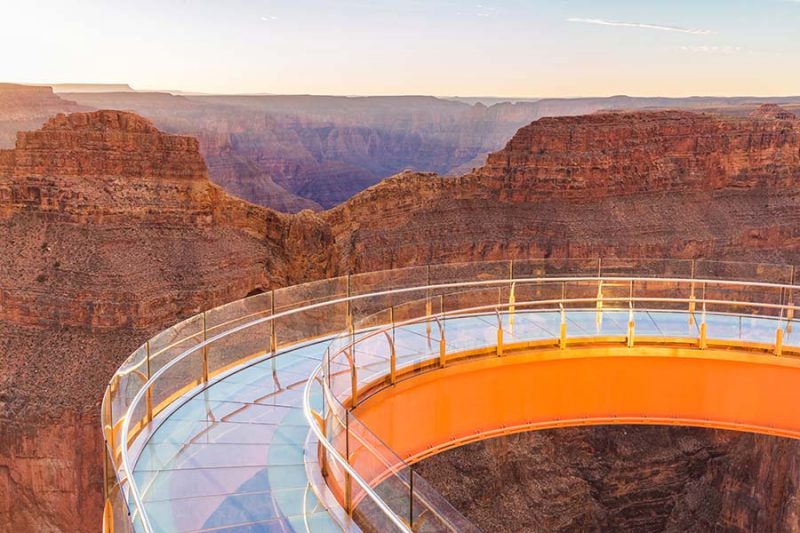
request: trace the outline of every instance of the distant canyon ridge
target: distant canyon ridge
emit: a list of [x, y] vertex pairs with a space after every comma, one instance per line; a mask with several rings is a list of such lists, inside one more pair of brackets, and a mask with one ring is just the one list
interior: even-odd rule
[[[101, 442], [98, 420], [101, 393], [117, 366], [146, 338], [189, 315], [260, 291], [346, 273], [445, 262], [553, 257], [667, 257], [800, 263], [800, 121], [789, 106], [743, 104], [725, 115], [674, 110], [602, 113], [529, 121], [482, 164], [455, 177], [407, 171], [359, 192], [331, 209], [287, 214], [242, 200], [212, 181], [201, 138], [169, 133], [152, 120], [120, 110], [91, 111], [89, 102], [63, 99], [46, 88], [35, 88], [39, 104], [1, 115], [3, 128], [24, 120], [43, 123], [14, 135], [13, 149], [0, 150], [0, 531], [90, 531], [98, 528], [102, 511]], [[736, 456], [755, 476], [751, 483], [740, 483], [725, 468], [711, 476], [668, 475], [653, 516], [663, 521], [671, 512], [667, 506], [703, 491], [681, 492], [686, 481], [703, 485], [711, 494], [726, 489], [735, 496], [715, 506], [682, 506], [729, 531], [780, 530], [800, 515], [800, 499], [773, 501], [751, 495], [752, 487], [772, 479], [771, 459], [781, 457], [780, 467], [797, 471], [798, 443], [764, 438], [758, 457]], [[642, 456], [660, 457], [659, 472], [688, 464], [693, 472], [714, 457], [740, 453], [734, 440], [676, 429], [668, 435], [674, 441], [692, 440], [681, 454], [663, 453], [668, 443], [657, 434], [636, 445]], [[630, 487], [625, 498], [649, 498], [636, 488], [637, 476], [611, 479], [610, 488]], [[559, 506], [612, 506], [586, 489], [581, 503], [568, 497]], [[616, 437], [612, 427], [579, 437], [595, 448]], [[576, 434], [567, 432], [546, 441], [555, 456]], [[4, 102], [30, 100], [26, 90], [7, 89]], [[456, 495], [470, 495], [468, 486], [443, 482]], [[796, 477], [789, 477], [783, 495], [797, 493]], [[242, 106], [240, 117], [272, 115]], [[532, 494], [523, 483], [536, 483], [535, 476], [522, 476], [520, 494]], [[701, 451], [703, 461], [686, 461], [693, 449]], [[587, 522], [571, 521], [566, 525], [607, 523], [594, 518]], [[186, 106], [211, 104], [185, 97]], [[758, 512], [779, 505], [781, 513]], [[164, 94], [135, 96], [163, 100]], [[57, 115], [62, 104], [72, 108]]]
[[800, 98], [634, 98], [623, 96], [604, 98], [547, 99], [506, 103], [499, 99], [487, 99], [488, 106], [475, 99], [445, 99], [423, 96], [373, 97], [283, 96], [206, 96], [147, 92], [137, 92], [124, 85], [58, 85], [53, 88], [0, 84], [0, 148], [13, 148], [16, 132], [38, 128], [54, 113], [110, 109], [131, 111], [151, 120], [161, 131], [197, 137], [211, 180], [229, 192], [252, 203], [290, 213], [306, 209], [317, 211], [334, 207], [381, 180], [405, 170], [431, 172], [446, 176], [459, 175], [484, 165], [487, 155], [503, 147], [519, 128], [542, 117], [579, 115], [604, 110], [622, 110], [680, 108], [745, 116], [761, 103], [778, 103], [800, 110]]

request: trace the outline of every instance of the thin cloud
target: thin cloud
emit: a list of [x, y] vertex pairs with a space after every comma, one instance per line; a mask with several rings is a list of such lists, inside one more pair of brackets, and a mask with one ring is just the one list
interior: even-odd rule
[[687, 28], [676, 26], [663, 25], [634, 22], [628, 22], [612, 20], [591, 18], [573, 18], [567, 18], [567, 21], [581, 23], [607, 26], [646, 29], [662, 31], [683, 33], [699, 35], [706, 35], [714, 32], [705, 29]]
[[681, 46], [680, 50], [687, 52], [698, 54], [723, 54], [727, 55], [734, 54], [741, 52], [743, 48], [736, 46], [713, 46], [704, 45], [700, 46]]

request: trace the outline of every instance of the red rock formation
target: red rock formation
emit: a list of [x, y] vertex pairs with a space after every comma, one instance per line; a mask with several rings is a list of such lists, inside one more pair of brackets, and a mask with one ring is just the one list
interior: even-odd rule
[[502, 151], [490, 155], [485, 166], [479, 171], [482, 176], [502, 180], [502, 188], [515, 192], [514, 200], [532, 200], [538, 198], [568, 196], [593, 198], [643, 192], [698, 191], [767, 184], [778, 187], [791, 186], [800, 175], [800, 128], [792, 113], [760, 112], [749, 120], [675, 111], [654, 113], [618, 113], [569, 118], [544, 118], [520, 130]]
[[308, 213], [296, 219], [232, 198], [210, 182], [195, 139], [161, 133], [143, 118], [122, 112], [103, 111], [56, 117], [38, 132], [19, 133], [16, 149], [0, 153], [0, 428], [0, 531], [73, 531], [97, 529], [102, 508], [97, 417], [103, 388], [119, 363], [145, 338], [185, 315], [241, 297], [253, 291], [328, 275], [329, 233]]
[[427, 459], [416, 467], [418, 472], [483, 531], [654, 531], [776, 531], [800, 531], [800, 441], [759, 435], [694, 428], [622, 426], [571, 428], [525, 433], [474, 443]]
[[606, 114], [542, 119], [522, 129], [504, 149], [490, 156], [486, 166], [467, 176], [443, 179], [434, 175], [408, 174], [389, 179], [323, 215], [333, 228], [342, 267], [373, 269], [388, 264], [397, 266], [437, 260], [477, 260], [486, 258], [596, 255], [740, 258], [796, 260], [800, 219], [794, 206], [800, 197], [800, 121], [760, 117], [743, 119], [674, 112]]
[[[684, 113], [623, 114], [540, 121], [526, 128], [482, 170], [455, 179], [426, 174], [403, 174], [372, 187], [330, 212], [283, 215], [233, 198], [208, 181], [194, 140], [159, 132], [147, 121], [127, 113], [106, 111], [56, 118], [39, 132], [20, 134], [16, 150], [0, 151], [0, 416], [0, 521], [15, 530], [94, 529], [99, 522], [99, 433], [94, 430], [101, 392], [118, 363], [147, 336], [201, 309], [239, 298], [258, 288], [289, 284], [350, 270], [368, 270], [431, 262], [567, 256], [702, 257], [794, 261], [800, 258], [797, 121], [783, 116], [731, 119]], [[82, 450], [61, 448], [53, 437], [64, 419]], [[62, 499], [44, 491], [54, 475], [64, 479]], [[600, 190], [591, 180], [603, 181], [611, 190]], [[699, 178], [709, 172], [710, 185]]]
[[[133, 110], [151, 119], [163, 130], [199, 137], [213, 182], [250, 201], [292, 213], [319, 204], [326, 209], [343, 202], [381, 179], [407, 169], [436, 172], [445, 175], [460, 175], [484, 164], [488, 153], [500, 149], [519, 128], [540, 117], [578, 115], [611, 109], [618, 110], [680, 108], [713, 108], [727, 113], [748, 115], [758, 101], [751, 98], [633, 98], [629, 97], [557, 99], [513, 103], [501, 102], [489, 106], [425, 97], [227, 96], [182, 96], [148, 93], [115, 92], [103, 94], [68, 94], [69, 98], [93, 107]], [[799, 102], [799, 98], [767, 99], [773, 102]]]

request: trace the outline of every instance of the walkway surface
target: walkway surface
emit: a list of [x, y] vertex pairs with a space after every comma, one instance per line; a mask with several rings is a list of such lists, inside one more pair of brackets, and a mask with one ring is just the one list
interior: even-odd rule
[[[269, 532], [274, 531], [342, 531], [315, 496], [307, 473], [319, 467], [313, 463], [316, 451], [305, 449], [310, 430], [303, 413], [303, 391], [308, 378], [321, 362], [328, 342], [301, 346], [280, 354], [274, 361], [266, 360], [239, 369], [200, 391], [193, 391], [158, 427], [143, 448], [133, 470], [152, 526], [157, 531]], [[708, 314], [708, 339], [733, 340], [774, 343], [776, 328], [786, 324], [775, 319]], [[497, 339], [497, 315], [450, 318], [442, 322], [448, 353], [494, 345]], [[561, 316], [557, 310], [514, 313], [513, 328], [508, 315], [502, 315], [505, 343], [558, 338]], [[627, 310], [605, 310], [600, 321], [595, 310], [569, 310], [566, 315], [569, 338], [626, 335], [629, 317]], [[439, 326], [415, 325], [394, 330], [399, 367], [433, 357], [439, 352]], [[698, 324], [689, 320], [687, 312], [635, 311], [636, 336], [698, 337]], [[361, 343], [356, 354], [360, 383], [386, 370], [386, 342], [376, 335], [373, 342]], [[787, 331], [783, 340], [786, 345], [798, 344], [797, 335]]]

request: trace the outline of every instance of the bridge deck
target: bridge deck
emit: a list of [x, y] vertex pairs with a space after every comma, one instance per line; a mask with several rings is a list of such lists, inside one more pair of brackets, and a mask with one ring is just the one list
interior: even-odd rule
[[[303, 387], [321, 360], [328, 343], [317, 343], [279, 354], [274, 363], [268, 359], [231, 373], [218, 382], [184, 396], [185, 401], [164, 420], [143, 447], [134, 469], [151, 525], [158, 531], [337, 531], [341, 528], [311, 490], [309, 471], [317, 468], [315, 451], [307, 452], [309, 427], [303, 415]], [[709, 339], [774, 343], [776, 328], [784, 324], [775, 319], [707, 313]], [[448, 353], [496, 345], [498, 321], [495, 315], [448, 318], [443, 325]], [[509, 314], [501, 315], [506, 343], [559, 338], [560, 312], [554, 310], [515, 312], [512, 326]], [[627, 335], [629, 317], [628, 310], [605, 310], [599, 322], [595, 310], [567, 310], [566, 315], [570, 338]], [[399, 369], [431, 358], [438, 349], [439, 330], [422, 324], [398, 328], [394, 333]], [[698, 324], [689, 320], [686, 312], [635, 311], [636, 336], [697, 338]], [[386, 371], [388, 355], [378, 336], [374, 342], [364, 342], [356, 352], [360, 386]], [[787, 346], [800, 344], [798, 333], [785, 332], [784, 342]]]

